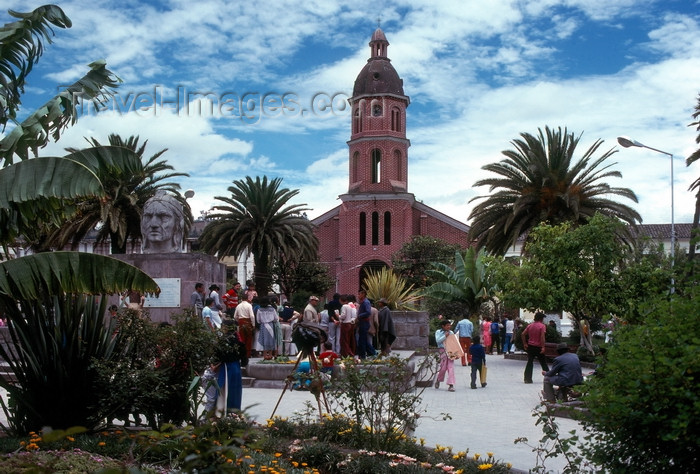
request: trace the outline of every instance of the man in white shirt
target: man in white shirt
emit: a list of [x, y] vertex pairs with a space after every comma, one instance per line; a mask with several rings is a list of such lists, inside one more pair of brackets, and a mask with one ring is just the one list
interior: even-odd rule
[[234, 318], [238, 324], [239, 334], [243, 343], [245, 344], [248, 358], [251, 356], [255, 329], [255, 316], [252, 305], [249, 301], [242, 299], [237, 306], [234, 313]]
[[515, 352], [512, 350], [514, 338], [513, 338], [515, 323], [512, 316], [508, 314], [505, 326], [505, 339], [503, 348], [502, 352], [505, 354], [510, 352], [511, 353]]

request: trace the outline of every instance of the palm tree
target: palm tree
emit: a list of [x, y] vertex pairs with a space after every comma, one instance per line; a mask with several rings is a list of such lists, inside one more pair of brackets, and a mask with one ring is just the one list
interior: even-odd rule
[[203, 250], [220, 256], [239, 256], [246, 248], [253, 254], [255, 269], [254, 279], [259, 293], [264, 295], [269, 290], [271, 281], [271, 264], [277, 258], [283, 255], [291, 256], [296, 255], [302, 260], [312, 260], [317, 254], [318, 241], [313, 232], [313, 226], [303, 213], [309, 209], [303, 204], [288, 205], [289, 201], [298, 194], [299, 190], [280, 189], [282, 178], [275, 178], [269, 181], [267, 177], [253, 179], [249, 176], [242, 180], [236, 180], [228, 189], [232, 196], [214, 198], [224, 203], [213, 207], [216, 212], [208, 216], [214, 220], [204, 230], [200, 239]]
[[463, 254], [459, 251], [455, 252], [455, 263], [453, 267], [441, 262], [433, 262], [431, 269], [427, 270], [428, 275], [436, 282], [423, 290], [423, 296], [447, 303], [457, 303], [473, 314], [480, 308], [481, 304], [491, 299], [493, 290], [487, 279], [484, 261], [485, 253], [483, 249], [477, 252], [475, 248], [471, 247]]
[[[691, 262], [694, 259], [696, 243], [692, 239], [697, 238], [700, 225], [700, 178], [699, 178], [693, 182], [689, 188], [689, 191], [696, 191], [696, 206], [694, 214], [693, 221], [691, 228], [691, 244], [689, 250], [688, 257]], [[688, 125], [691, 126], [696, 126], [696, 130], [700, 132], [700, 95], [698, 97], [698, 102], [695, 107], [695, 112], [692, 117], [697, 120]], [[686, 159], [686, 165], [689, 166], [700, 159], [700, 148]], [[696, 138], [696, 143], [700, 144], [700, 134]]]
[[34, 155], [52, 139], [56, 141], [67, 126], [74, 123], [77, 119], [76, 97], [99, 103], [109, 98], [121, 81], [116, 75], [106, 68], [105, 62], [100, 60], [89, 64], [90, 70], [86, 75], [51, 99], [20, 123], [15, 121], [27, 77], [44, 51], [43, 40], [50, 44], [53, 34], [52, 25], [61, 28], [69, 28], [72, 24], [70, 20], [60, 8], [54, 5], [44, 5], [29, 13], [9, 12], [9, 14], [20, 20], [4, 25], [0, 39], [0, 131], [4, 131], [8, 122], [15, 123], [15, 127], [0, 140], [0, 159], [4, 162], [3, 167], [12, 164], [15, 155], [24, 160], [30, 158], [30, 152]]
[[[42, 251], [51, 248], [62, 248], [70, 242], [74, 249], [90, 230], [97, 229], [97, 243], [110, 240], [112, 254], [122, 254], [126, 252], [127, 241], [131, 240], [132, 244], [142, 236], [140, 224], [144, 203], [159, 191], [171, 192], [182, 205], [185, 217], [185, 236], [193, 222], [188, 202], [180, 193], [180, 185], [169, 180], [177, 176], [185, 177], [190, 175], [184, 173], [168, 172], [174, 168], [164, 160], [158, 160], [168, 149], [163, 149], [147, 159], [143, 158], [148, 140], [139, 146], [139, 137], [132, 136], [125, 140], [118, 135], [112, 133], [109, 137], [109, 145], [116, 147], [122, 147], [135, 152], [140, 159], [129, 168], [122, 168], [105, 160], [93, 160], [87, 159], [80, 161], [93, 170], [103, 185], [103, 191], [101, 198], [93, 197], [74, 203], [75, 213], [66, 222], [52, 230], [47, 237], [33, 246], [35, 250]], [[86, 139], [94, 148], [102, 146], [96, 138]], [[77, 149], [70, 148], [66, 151], [77, 153]]]
[[476, 181], [475, 186], [490, 186], [490, 191], [499, 190], [491, 195], [478, 196], [471, 200], [485, 199], [471, 211], [472, 226], [469, 235], [476, 240], [477, 245], [493, 253], [503, 253], [523, 235], [540, 223], [557, 224], [565, 222], [583, 224], [597, 212], [632, 224], [643, 219], [632, 207], [604, 197], [608, 195], [618, 195], [637, 202], [637, 197], [631, 189], [612, 187], [600, 180], [610, 177], [622, 177], [621, 173], [610, 169], [612, 164], [603, 164], [616, 150], [611, 149], [597, 158], [592, 157], [603, 142], [598, 139], [575, 163], [573, 156], [580, 138], [559, 128], [555, 131], [545, 126], [545, 134], [540, 128], [537, 137], [527, 133], [520, 134], [522, 138], [511, 141], [516, 149], [501, 152], [508, 158], [499, 162], [486, 165], [482, 169], [492, 172], [500, 176]]

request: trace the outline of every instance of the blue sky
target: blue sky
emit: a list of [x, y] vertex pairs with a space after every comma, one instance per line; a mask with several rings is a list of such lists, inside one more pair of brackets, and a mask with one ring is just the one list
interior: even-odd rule
[[[87, 71], [87, 64], [102, 57], [123, 80], [117, 101], [98, 114], [91, 109], [55, 143], [40, 152], [44, 156], [62, 154], [63, 148], [84, 146], [83, 136], [106, 141], [107, 134], [140, 135], [152, 153], [168, 147], [165, 157], [177, 170], [191, 174], [181, 185], [197, 193], [191, 201], [195, 216], [210, 208], [235, 180], [254, 175], [282, 176], [284, 186], [301, 191], [295, 202], [307, 204], [313, 218], [334, 207], [348, 186], [347, 145], [350, 122], [345, 100], [351, 93], [354, 80], [369, 56], [368, 42], [379, 18], [390, 45], [388, 53], [411, 99], [407, 120], [409, 148], [409, 190], [422, 202], [468, 224], [471, 198], [488, 193], [488, 188], [474, 188], [472, 183], [489, 175], [480, 167], [502, 159], [501, 151], [523, 132], [536, 133], [539, 126], [565, 127], [581, 136], [580, 154], [599, 138], [605, 140], [601, 149], [619, 148], [612, 160], [624, 179], [609, 178], [610, 185], [633, 188], [641, 201], [635, 206], [648, 224], [670, 222], [670, 163], [668, 157], [647, 150], [618, 147], [615, 137], [624, 135], [675, 155], [675, 222], [691, 222], [695, 199], [686, 189], [700, 174], [700, 165], [685, 167], [685, 158], [695, 150], [696, 129], [688, 127], [700, 88], [700, 3], [696, 0], [599, 0], [335, 1], [137, 1], [71, 0], [58, 3], [73, 21], [72, 29], [60, 30], [31, 75], [24, 101], [27, 112], [55, 94], [57, 85], [71, 83]], [[11, 0], [4, 2], [1, 23], [10, 21], [5, 10], [28, 11], [43, 3]], [[215, 114], [194, 112], [206, 92], [205, 111], [214, 103]], [[229, 106], [239, 97], [250, 107], [244, 111]], [[333, 97], [332, 107], [321, 106]]]

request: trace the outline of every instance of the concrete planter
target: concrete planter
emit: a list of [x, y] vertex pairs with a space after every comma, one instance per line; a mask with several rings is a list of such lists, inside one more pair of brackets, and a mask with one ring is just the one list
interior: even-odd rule
[[[553, 359], [559, 355], [557, 349], [558, 343], [553, 343], [545, 342], [545, 356], [550, 359]], [[569, 348], [569, 352], [570, 352], [575, 354], [579, 348], [579, 344], [568, 344]]]
[[427, 349], [429, 344], [429, 323], [428, 325], [429, 316], [427, 312], [415, 311], [392, 311], [392, 317], [394, 324], [397, 338], [392, 345], [392, 350], [420, 350]]

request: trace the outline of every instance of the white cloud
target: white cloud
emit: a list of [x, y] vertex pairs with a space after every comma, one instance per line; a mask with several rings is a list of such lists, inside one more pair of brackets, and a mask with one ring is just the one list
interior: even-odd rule
[[[179, 84], [192, 90], [295, 93], [304, 108], [310, 108], [315, 93], [351, 93], [354, 79], [369, 55], [368, 41], [378, 15], [390, 42], [389, 55], [413, 104], [408, 108], [409, 190], [426, 203], [463, 221], [470, 212], [469, 199], [487, 191], [470, 187], [483, 176], [482, 165], [501, 159], [500, 153], [521, 132], [536, 133], [538, 126], [565, 126], [575, 133], [585, 132], [580, 146], [585, 149], [598, 138], [606, 139], [603, 148], [615, 146], [615, 136], [625, 134], [676, 155], [676, 221], [690, 220], [695, 202], [686, 190], [698, 170], [685, 168], [682, 159], [695, 149], [695, 131], [687, 127], [700, 84], [700, 16], [681, 2], [641, 0], [444, 1], [351, 1], [275, 2], [274, 7], [262, 8], [259, 4], [219, 0], [159, 2], [96, 0], [87, 9], [83, 1], [67, 0], [61, 4], [75, 24], [70, 31], [56, 31], [56, 43], [49, 46], [36, 71], [56, 84], [83, 76], [88, 62], [105, 56], [109, 67], [126, 80], [121, 91], [149, 91], [157, 83], [172, 97]], [[285, 186], [301, 188], [299, 199], [313, 207], [316, 215], [338, 204], [337, 195], [347, 191], [347, 147], [349, 114], [264, 117], [250, 125], [237, 119], [212, 117], [179, 117], [166, 112], [153, 121], [132, 114], [83, 118], [66, 133], [59, 146], [83, 146], [82, 136], [105, 136], [109, 133], [136, 134], [149, 141], [149, 150], [171, 149], [164, 157], [180, 171], [194, 174], [186, 186], [196, 188], [198, 206], [205, 208], [237, 178], [265, 173], [285, 177]], [[640, 196], [639, 208], [648, 223], [669, 221], [668, 162], [649, 151], [629, 149], [615, 155], [625, 179], [613, 184], [633, 188]], [[588, 69], [585, 76], [565, 69], [558, 61], [564, 54], [577, 55], [566, 41], [588, 35], [591, 27], [613, 28], [625, 34], [633, 22], [634, 29], [649, 32], [643, 44], [631, 39], [626, 53], [636, 59], [614, 57], [621, 69], [610, 74]], [[10, 0], [10, 8], [25, 11], [24, 1]], [[36, 89], [50, 90], [50, 84], [31, 84]]]

